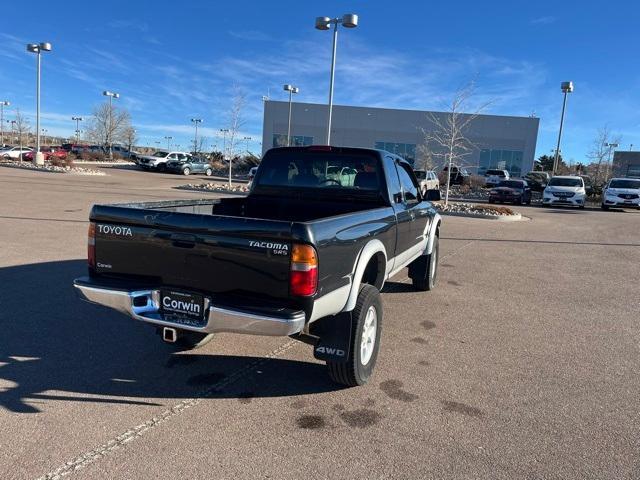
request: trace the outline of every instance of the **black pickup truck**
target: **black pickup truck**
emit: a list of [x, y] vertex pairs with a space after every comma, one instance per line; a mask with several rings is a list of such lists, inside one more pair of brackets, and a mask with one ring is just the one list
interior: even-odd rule
[[366, 383], [373, 371], [379, 349], [383, 312], [379, 293], [385, 282], [406, 266], [416, 290], [431, 290], [436, 283], [440, 218], [430, 203], [423, 199], [411, 167], [403, 159], [385, 151], [357, 148], [315, 146], [270, 149], [264, 156], [247, 197], [106, 205], [95, 205], [91, 211], [88, 244], [89, 275], [73, 281], [82, 299], [106, 306], [155, 326], [165, 342], [192, 349], [206, 343], [216, 331], [261, 335], [289, 336], [314, 345], [314, 355], [327, 363], [330, 376], [336, 382], [352, 386]]

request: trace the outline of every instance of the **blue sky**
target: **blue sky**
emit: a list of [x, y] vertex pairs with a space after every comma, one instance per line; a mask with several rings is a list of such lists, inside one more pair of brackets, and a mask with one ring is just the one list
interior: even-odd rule
[[202, 130], [213, 144], [217, 130], [225, 126], [234, 84], [245, 92], [247, 101], [242, 135], [254, 138], [249, 149], [258, 150], [262, 127], [262, 96], [269, 94], [272, 99], [287, 99], [281, 84], [292, 83], [300, 87], [299, 101], [326, 103], [331, 43], [330, 33], [314, 30], [314, 17], [352, 12], [360, 15], [360, 27], [342, 32], [339, 40], [335, 104], [442, 110], [454, 91], [474, 78], [478, 86], [473, 102], [493, 101], [486, 113], [527, 116], [533, 113], [541, 118], [537, 156], [555, 149], [562, 97], [559, 86], [561, 80], [573, 80], [576, 89], [569, 99], [562, 148], [565, 158], [583, 162], [598, 128], [606, 125], [622, 137], [621, 148], [640, 147], [640, 65], [638, 61], [640, 7], [637, 2], [478, 1], [438, 2], [414, 1], [258, 1], [210, 2], [185, 0], [181, 2], [149, 1], [56, 2], [35, 0], [27, 3], [11, 2], [3, 6], [4, 25], [0, 31], [0, 100], [9, 100], [35, 121], [35, 57], [24, 50], [27, 42], [51, 41], [54, 50], [43, 58], [43, 127], [54, 133], [68, 135], [75, 129], [71, 115], [89, 116], [94, 106], [103, 101], [102, 90], [119, 91], [121, 104], [129, 109], [142, 142], [150, 145], [171, 134], [185, 149], [194, 132], [189, 118], [203, 118]]

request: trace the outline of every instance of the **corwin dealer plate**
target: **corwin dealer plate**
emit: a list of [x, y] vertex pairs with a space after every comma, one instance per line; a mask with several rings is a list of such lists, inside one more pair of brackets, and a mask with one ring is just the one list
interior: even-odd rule
[[161, 290], [160, 295], [160, 302], [162, 311], [169, 314], [185, 316], [194, 319], [202, 320], [204, 317], [204, 297], [201, 295], [183, 292], [168, 290]]

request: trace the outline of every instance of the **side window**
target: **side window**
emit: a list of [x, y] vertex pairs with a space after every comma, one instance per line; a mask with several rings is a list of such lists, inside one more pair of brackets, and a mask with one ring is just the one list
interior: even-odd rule
[[402, 164], [398, 164], [397, 169], [398, 173], [404, 196], [405, 202], [409, 203], [418, 201], [418, 190], [407, 168]]
[[401, 194], [401, 187], [397, 172], [396, 171], [396, 166], [395, 162], [392, 157], [385, 156], [383, 162], [384, 160], [385, 171], [387, 179], [387, 184], [392, 198], [395, 202], [397, 197]]
[[177, 155], [174, 153], [173, 153], [167, 156], [169, 157], [166, 158], [173, 160], [177, 158]]

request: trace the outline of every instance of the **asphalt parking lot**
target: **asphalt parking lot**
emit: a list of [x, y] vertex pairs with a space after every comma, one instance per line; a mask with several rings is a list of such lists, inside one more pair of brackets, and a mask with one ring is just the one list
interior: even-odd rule
[[87, 218], [92, 203], [203, 197], [200, 193], [171, 189], [195, 179], [115, 169], [102, 178], [0, 169], [0, 479], [24, 479], [69, 474], [77, 478], [454, 478], [527, 479], [640, 478], [640, 295], [640, 211], [610, 212], [516, 207], [531, 220], [507, 223], [445, 216], [438, 289], [429, 293], [413, 292], [403, 272], [386, 285], [383, 295], [385, 311], [381, 352], [373, 381], [365, 387], [345, 390], [331, 383], [309, 346], [286, 339], [221, 334], [201, 350], [175, 355], [149, 328], [117, 314], [76, 300], [71, 281], [85, 272]]

